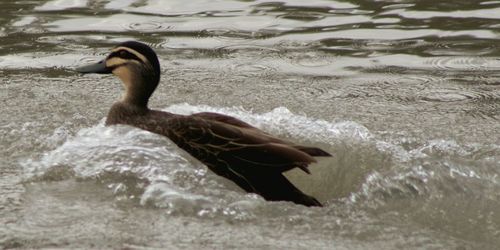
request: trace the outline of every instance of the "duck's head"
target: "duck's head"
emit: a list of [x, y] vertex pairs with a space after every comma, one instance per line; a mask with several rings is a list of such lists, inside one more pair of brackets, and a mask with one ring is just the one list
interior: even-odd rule
[[160, 67], [158, 59], [155, 52], [148, 45], [134, 41], [129, 41], [117, 45], [105, 59], [97, 63], [77, 68], [76, 71], [82, 73], [113, 74], [120, 78], [125, 87], [125, 94], [122, 101], [131, 104], [146, 107], [149, 99], [159, 83], [160, 75]]

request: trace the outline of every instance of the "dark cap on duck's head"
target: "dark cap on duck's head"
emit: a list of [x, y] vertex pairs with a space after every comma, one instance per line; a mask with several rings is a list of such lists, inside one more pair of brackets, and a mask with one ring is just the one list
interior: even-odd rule
[[75, 70], [81, 73], [89, 73], [108, 74], [112, 73], [120, 78], [125, 86], [126, 92], [123, 101], [129, 103], [141, 106], [146, 106], [149, 98], [159, 83], [160, 75], [160, 65], [156, 54], [153, 49], [146, 44], [134, 41], [128, 41], [117, 45], [105, 59], [95, 64], [80, 67]]
[[[148, 63], [159, 76], [160, 72], [160, 66], [159, 61], [156, 54], [154, 50], [146, 44], [134, 41], [128, 41], [122, 43], [118, 45], [113, 49], [113, 53], [112, 53], [107, 57], [114, 56], [123, 57], [131, 59], [140, 60], [146, 59], [143, 63]], [[138, 54], [143, 56], [145, 58], [134, 58], [133, 54]], [[123, 51], [129, 52], [130, 54], [124, 53]]]

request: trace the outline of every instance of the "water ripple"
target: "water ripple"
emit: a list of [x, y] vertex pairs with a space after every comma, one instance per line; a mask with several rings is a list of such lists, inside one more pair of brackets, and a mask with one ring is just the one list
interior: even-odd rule
[[439, 102], [452, 102], [463, 101], [468, 100], [474, 98], [474, 97], [471, 93], [455, 91], [437, 91], [433, 90], [432, 93], [429, 93], [423, 97], [422, 96], [422, 100], [428, 101]]
[[164, 31], [172, 28], [171, 26], [167, 25], [164, 24], [160, 22], [150, 21], [145, 21], [141, 22], [134, 22], [122, 25], [127, 30], [143, 32]]
[[465, 70], [470, 71], [483, 70], [488, 68], [490, 60], [485, 58], [479, 57], [434, 57], [429, 59], [424, 63], [430, 64], [434, 68], [441, 70]]
[[407, 19], [428, 19], [440, 17], [459, 18], [477, 18], [496, 19], [500, 19], [499, 12], [500, 14], [500, 8], [486, 8], [484, 9], [465, 10], [449, 11], [446, 12], [442, 11], [410, 11], [398, 12], [398, 16], [399, 15]]

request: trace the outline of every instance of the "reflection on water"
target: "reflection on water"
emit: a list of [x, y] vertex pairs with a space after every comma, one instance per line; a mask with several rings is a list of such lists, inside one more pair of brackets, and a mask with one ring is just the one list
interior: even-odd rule
[[[357, 1], [297, 0], [275, 1], [198, 0], [194, 1], [126, 0], [46, 0], [42, 1], [3, 1], [0, 5], [0, 72], [2, 76], [0, 99], [3, 105], [0, 127], [2, 163], [0, 167], [0, 225], [0, 243], [1, 247], [122, 248], [220, 248], [365, 249], [493, 249], [498, 247], [500, 231], [500, 180], [500, 93], [499, 26], [500, 1]], [[79, 76], [70, 71], [73, 67], [101, 59], [114, 44], [131, 39], [147, 42], [158, 52], [163, 71], [162, 82], [152, 101], [154, 107], [180, 113], [210, 110], [234, 115], [274, 134], [307, 144], [318, 145], [335, 155], [313, 166], [311, 176], [292, 171], [286, 175], [302, 189], [326, 202], [326, 208], [306, 208], [284, 202], [269, 203], [254, 195], [245, 194], [230, 182], [213, 174], [163, 138], [133, 129], [102, 127], [102, 120], [112, 102], [118, 98], [120, 89], [114, 78], [104, 76]]]

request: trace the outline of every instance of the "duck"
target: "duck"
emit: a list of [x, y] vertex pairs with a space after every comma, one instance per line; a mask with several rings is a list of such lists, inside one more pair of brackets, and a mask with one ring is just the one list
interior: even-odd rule
[[76, 68], [77, 72], [84, 74], [94, 73], [99, 74], [112, 74], [120, 79], [124, 87], [124, 93], [121, 98], [112, 105], [107, 115], [105, 122], [106, 126], [121, 125], [131, 126], [167, 137], [179, 147], [204, 164], [214, 173], [230, 180], [246, 192], [258, 194], [268, 201], [287, 201], [310, 207], [323, 205], [315, 198], [301, 191], [282, 174], [292, 169], [297, 168], [309, 174], [308, 166], [316, 161], [315, 157], [328, 157], [332, 155], [320, 148], [296, 144], [290, 141], [276, 137], [239, 119], [223, 114], [212, 112], [203, 112], [186, 115], [182, 115], [148, 108], [148, 102], [160, 81], [160, 65], [157, 55], [153, 49], [144, 43], [136, 41], [128, 41], [116, 45], [104, 59], [96, 63]]

